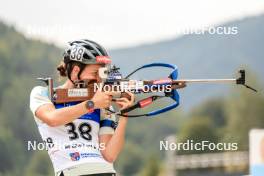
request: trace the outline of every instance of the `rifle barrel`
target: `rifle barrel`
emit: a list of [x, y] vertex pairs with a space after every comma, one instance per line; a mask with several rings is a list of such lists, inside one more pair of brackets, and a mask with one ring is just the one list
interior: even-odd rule
[[237, 79], [182, 79], [182, 80], [180, 79], [178, 80], [173, 80], [173, 83], [223, 83], [232, 82], [236, 82]]

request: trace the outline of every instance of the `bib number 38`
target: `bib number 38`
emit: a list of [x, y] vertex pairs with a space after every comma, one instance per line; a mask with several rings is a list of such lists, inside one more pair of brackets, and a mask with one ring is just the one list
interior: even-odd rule
[[70, 140], [75, 140], [79, 138], [80, 137], [86, 140], [92, 140], [92, 135], [90, 133], [92, 129], [90, 124], [88, 123], [82, 123], [77, 126], [73, 123], [72, 122], [65, 125], [68, 129], [67, 128], [67, 132], [70, 136], [69, 137]]

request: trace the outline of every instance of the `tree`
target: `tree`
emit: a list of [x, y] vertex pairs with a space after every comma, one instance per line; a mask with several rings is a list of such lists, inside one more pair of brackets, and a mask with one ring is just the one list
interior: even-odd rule
[[50, 176], [54, 175], [54, 172], [52, 168], [51, 162], [46, 151], [36, 151], [28, 164], [27, 169], [26, 167], [25, 175], [28, 176]]
[[[239, 150], [248, 150], [249, 144], [248, 136], [250, 129], [255, 128], [264, 128], [264, 116], [263, 118], [264, 110], [264, 98], [263, 94], [259, 93], [254, 93], [247, 89], [236, 90], [233, 90], [230, 97], [226, 103], [227, 118], [228, 118], [223, 141], [230, 142], [234, 143], [234, 142], [238, 143]], [[252, 75], [249, 80], [256, 83], [250, 85], [258, 85], [255, 87], [262, 87], [260, 84], [252, 80], [257, 80]], [[263, 90], [258, 90], [261, 91]]]
[[0, 152], [1, 156], [0, 169], [0, 173], [14, 173], [22, 170], [22, 164], [25, 159], [25, 156], [22, 149], [23, 148], [21, 143], [12, 135], [12, 131], [6, 128], [1, 128], [0, 131]]
[[139, 175], [142, 176], [158, 176], [160, 174], [161, 166], [159, 161], [161, 161], [154, 155], [152, 155], [145, 163], [145, 165], [143, 169]]
[[195, 108], [194, 109], [191, 113], [191, 115], [192, 117], [197, 116], [201, 117], [202, 116], [211, 118], [213, 123], [213, 126], [217, 128], [225, 126], [226, 122], [225, 101], [225, 99], [221, 97], [217, 97], [209, 100], [203, 103], [199, 106]]
[[[218, 139], [217, 133], [213, 126], [213, 123], [211, 119], [207, 117], [191, 117], [193, 118], [189, 118], [188, 120], [183, 126], [178, 135], [177, 142], [180, 142], [185, 143], [185, 142], [193, 140], [193, 143], [196, 143], [204, 141], [208, 141], [213, 143], [217, 143]], [[205, 153], [212, 152], [207, 148], [206, 147], [204, 151], [200, 150], [179, 150], [178, 153], [180, 154], [199, 153]]]
[[116, 163], [117, 169], [117, 171], [121, 173], [123, 175], [129, 176], [134, 175], [139, 172], [139, 171], [142, 167], [144, 159], [144, 154], [143, 156], [144, 151], [142, 151], [138, 145], [128, 142], [127, 143]]

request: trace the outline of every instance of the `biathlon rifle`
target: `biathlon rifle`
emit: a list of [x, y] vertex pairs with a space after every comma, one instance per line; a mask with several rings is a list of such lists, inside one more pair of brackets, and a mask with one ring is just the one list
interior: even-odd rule
[[[239, 70], [240, 75], [238, 78], [224, 79], [178, 79], [178, 70], [177, 66], [165, 63], [152, 63], [141, 66], [123, 78], [117, 67], [113, 66], [109, 67], [105, 67], [99, 70], [99, 75], [103, 81], [95, 87], [96, 83], [92, 83], [87, 80], [79, 81], [74, 83], [74, 88], [67, 89], [63, 88], [53, 88], [53, 78], [38, 78], [46, 83], [48, 87], [49, 97], [53, 103], [81, 102], [92, 98], [98, 89], [105, 90], [106, 86], [108, 91], [116, 91], [120, 92], [120, 97], [125, 97], [129, 98], [128, 94], [124, 92], [128, 90], [136, 94], [145, 93], [149, 93], [162, 92], [164, 95], [152, 95], [146, 98], [137, 101], [134, 105], [130, 107], [117, 112], [112, 110], [108, 109], [109, 113], [113, 113], [117, 115], [131, 117], [137, 117], [146, 116], [150, 117], [166, 112], [175, 108], [179, 106], [180, 102], [180, 97], [177, 89], [184, 88], [187, 84], [194, 83], [233, 83], [244, 86], [249, 89], [257, 92], [257, 90], [247, 85], [246, 84], [245, 74], [245, 70]], [[140, 70], [152, 67], [159, 67], [168, 68], [172, 70], [168, 77], [164, 79], [152, 80], [135, 80], [129, 79], [133, 74]], [[127, 115], [127, 113], [131, 111], [139, 108], [143, 108], [151, 104], [155, 101], [162, 98], [170, 98], [174, 101], [171, 105], [143, 114]], [[112, 99], [115, 101], [115, 98]]]

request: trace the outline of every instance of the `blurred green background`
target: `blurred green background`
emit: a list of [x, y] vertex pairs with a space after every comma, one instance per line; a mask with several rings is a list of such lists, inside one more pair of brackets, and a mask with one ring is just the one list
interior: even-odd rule
[[[248, 133], [251, 128], [264, 128], [264, 98], [263, 94], [264, 56], [264, 15], [241, 20], [226, 24], [223, 26], [237, 26], [239, 33], [233, 36], [227, 35], [189, 35], [167, 41], [128, 48], [110, 50], [113, 61], [118, 64], [123, 72], [127, 73], [137, 66], [147, 63], [159, 61], [175, 64], [180, 68], [180, 78], [194, 78], [227, 77], [234, 76], [235, 71], [243, 66], [248, 72], [249, 83], [259, 90], [257, 94], [240, 87], [221, 85], [193, 85], [180, 92], [182, 96], [182, 104], [179, 108], [152, 119], [130, 119], [126, 136], [127, 140], [124, 150], [115, 164], [118, 172], [122, 175], [130, 176], [135, 175], [145, 176], [166, 175], [164, 159], [164, 152], [159, 150], [159, 141], [172, 134], [176, 135], [181, 142], [191, 138], [196, 141], [207, 140], [214, 142], [237, 142], [241, 151], [249, 150]], [[53, 175], [53, 170], [46, 151], [27, 151], [27, 140], [41, 141], [33, 117], [29, 109], [29, 95], [32, 88], [40, 84], [35, 78], [43, 76], [51, 76], [56, 77], [56, 66], [61, 59], [63, 49], [44, 42], [26, 38], [13, 27], [0, 22], [0, 146], [0, 176], [18, 175], [23, 176], [40, 176]], [[232, 174], [232, 169], [216, 168], [219, 172]], [[242, 168], [238, 171], [247, 175], [248, 168]], [[188, 151], [187, 153], [194, 153], [198, 151]]]

